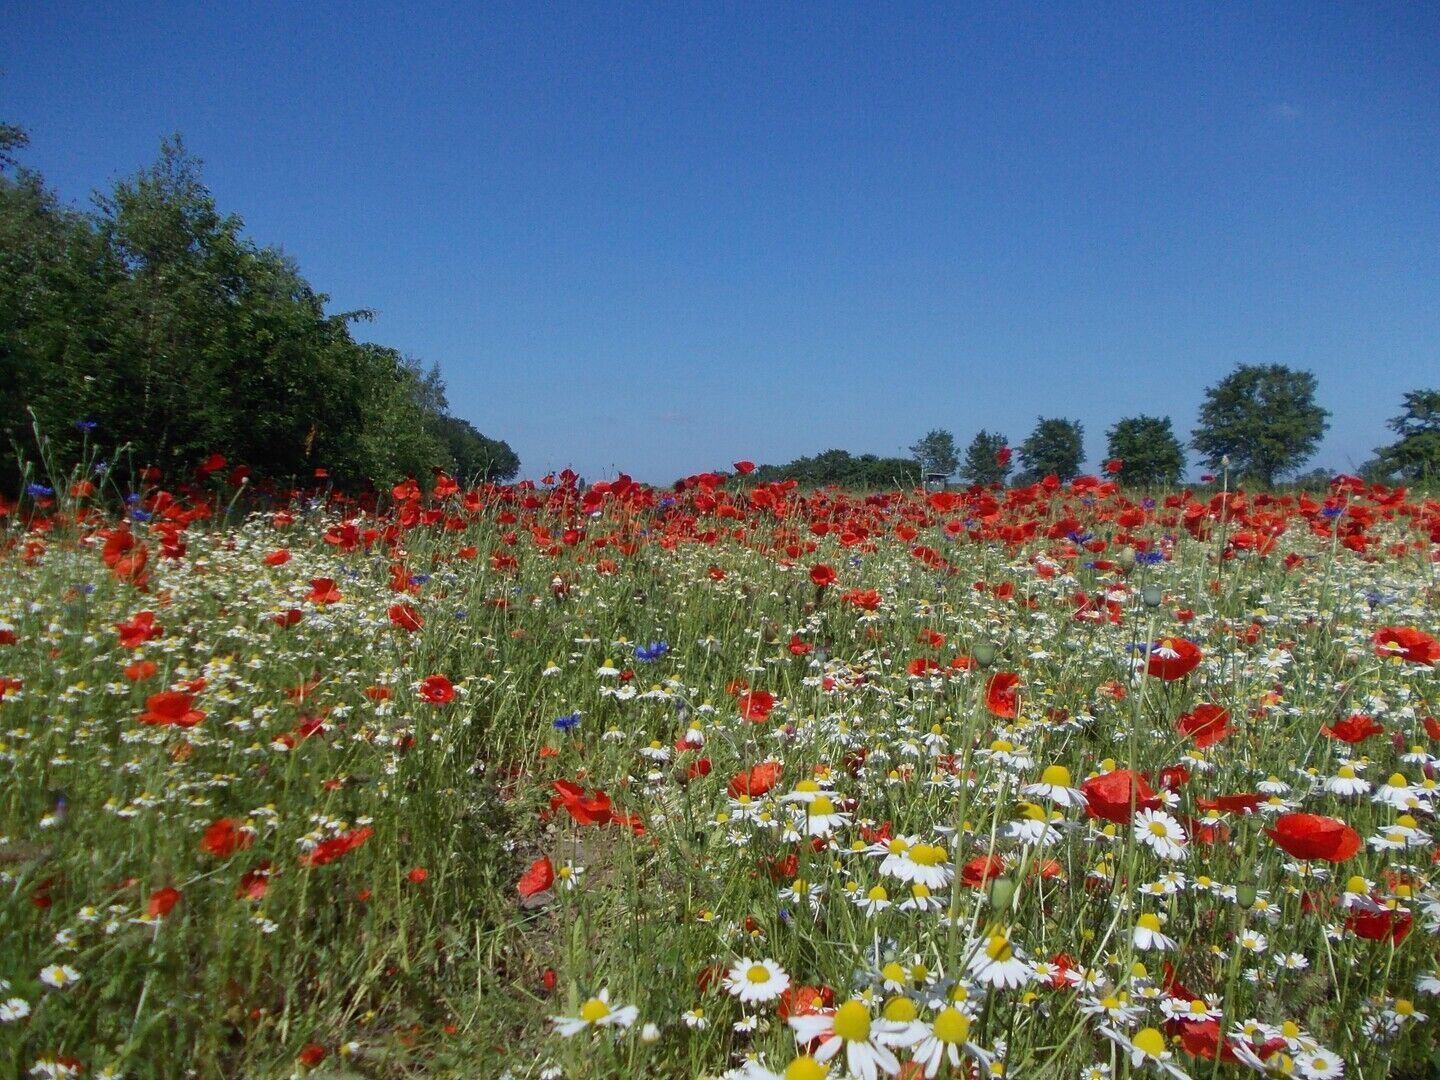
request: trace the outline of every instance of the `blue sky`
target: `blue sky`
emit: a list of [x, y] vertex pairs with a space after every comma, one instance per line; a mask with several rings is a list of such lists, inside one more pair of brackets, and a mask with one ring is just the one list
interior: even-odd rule
[[379, 315], [361, 334], [442, 366], [454, 411], [516, 448], [529, 475], [567, 464], [596, 479], [620, 469], [656, 483], [744, 458], [776, 463], [831, 447], [892, 455], [934, 426], [952, 429], [962, 445], [982, 426], [1021, 441], [1040, 415], [1080, 418], [1093, 464], [1115, 419], [1141, 412], [1168, 415], [1188, 435], [1205, 388], [1238, 363], [1284, 363], [1315, 371], [1333, 426], [1314, 464], [1349, 470], [1385, 440], [1403, 390], [1440, 385], [1440, 8], [1433, 4], [787, 5], [426, 5], [0, 3], [0, 116], [31, 129], [27, 161], [73, 202], [153, 159], [162, 135], [182, 131], [222, 208], [240, 214], [255, 240], [284, 247], [337, 310], [371, 306]]

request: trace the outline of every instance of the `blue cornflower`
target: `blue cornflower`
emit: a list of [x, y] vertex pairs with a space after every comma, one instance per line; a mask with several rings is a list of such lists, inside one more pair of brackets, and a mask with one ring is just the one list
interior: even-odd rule
[[75, 425], [77, 429], [83, 432], [88, 432], [93, 430], [98, 426], [96, 421], [81, 420], [83, 421], [77, 421]]
[[670, 648], [666, 641], [651, 641], [647, 646], [638, 646], [635, 651], [635, 658], [640, 661], [651, 662], [660, 658], [667, 654]]
[[1326, 507], [1321, 510], [1321, 516], [1328, 520], [1334, 520], [1340, 516], [1345, 512], [1344, 507]]
[[556, 730], [564, 732], [570, 731], [580, 723], [581, 717], [581, 713], [577, 711], [558, 718], [553, 721], [553, 726]]
[[1093, 538], [1093, 534], [1086, 533], [1078, 530], [1067, 533], [1067, 539], [1076, 544], [1082, 544], [1087, 542]]
[[36, 483], [27, 484], [26, 491], [30, 496], [38, 498], [53, 496], [54, 492], [52, 488]]
[[420, 574], [410, 575], [409, 580], [410, 585], [422, 586], [431, 580], [430, 575]]
[[1156, 565], [1164, 561], [1163, 553], [1158, 551], [1137, 552], [1136, 559], [1137, 563], [1145, 565]]
[[130, 517], [135, 520], [141, 522], [147, 522], [152, 519], [152, 514], [136, 507], [132, 507], [129, 512]]
[[1142, 499], [1141, 507], [1147, 510], [1154, 509], [1157, 505], [1155, 500], [1149, 496]]
[[109, 463], [102, 460], [95, 463], [92, 468], [95, 475], [104, 475], [109, 469]]
[[141, 501], [141, 495], [138, 493], [132, 493], [126, 496], [125, 501], [128, 505], [133, 505]]

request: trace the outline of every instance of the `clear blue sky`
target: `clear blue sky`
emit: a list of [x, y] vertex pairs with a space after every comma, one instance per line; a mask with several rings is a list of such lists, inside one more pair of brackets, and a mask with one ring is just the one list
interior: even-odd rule
[[1204, 388], [1240, 362], [1281, 362], [1315, 371], [1333, 428], [1313, 464], [1348, 470], [1384, 441], [1403, 390], [1440, 384], [1440, 4], [1299, 4], [947, 5], [734, 4], [564, 5], [77, 4], [0, 1], [0, 116], [31, 129], [28, 161], [74, 202], [154, 158], [161, 136], [181, 130], [223, 209], [241, 214], [255, 240], [284, 247], [337, 308], [374, 307], [380, 316], [363, 334], [443, 367], [454, 411], [515, 446], [528, 475], [569, 464], [595, 479], [620, 468], [657, 483], [744, 457], [777, 463], [833, 446], [892, 455], [934, 426], [952, 429], [963, 446], [982, 425], [1020, 442], [1041, 414], [1082, 419], [1090, 462], [1101, 459], [1107, 426], [1134, 412], [1168, 414], [1188, 438]]

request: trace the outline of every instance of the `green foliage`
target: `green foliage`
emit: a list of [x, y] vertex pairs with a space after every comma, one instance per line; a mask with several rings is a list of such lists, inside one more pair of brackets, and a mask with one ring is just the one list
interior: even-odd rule
[[[34, 427], [45, 433], [47, 453], [64, 468], [78, 459], [82, 438], [112, 454], [125, 447], [136, 466], [157, 466], [172, 482], [214, 452], [276, 479], [311, 476], [320, 465], [342, 486], [426, 476], [433, 466], [474, 478], [513, 476], [519, 467], [512, 450], [449, 414], [438, 370], [425, 375], [393, 349], [354, 340], [349, 326], [368, 312], [326, 314], [327, 296], [312, 289], [289, 256], [246, 239], [238, 216], [222, 214], [201, 178], [200, 165], [177, 137], [163, 142], [158, 160], [97, 198], [90, 214], [64, 208], [31, 171], [0, 177], [0, 376], [11, 390], [0, 405], [0, 437], [35, 457]], [[14, 489], [20, 476], [12, 460], [0, 472], [0, 489]], [[23, 144], [2, 128], [0, 151]]]
[[1422, 482], [1440, 477], [1440, 390], [1414, 390], [1403, 396], [1404, 413], [1388, 421], [1387, 426], [1400, 437], [1396, 442], [1376, 450], [1376, 471], [1381, 475], [1409, 482]]
[[961, 479], [968, 484], [988, 485], [1005, 483], [1011, 469], [1010, 461], [1000, 464], [998, 456], [1007, 445], [1006, 436], [983, 429], [976, 435], [967, 448], [959, 471]]
[[1121, 419], [1107, 433], [1107, 458], [1120, 460], [1122, 464], [1119, 476], [1126, 484], [1149, 485], [1173, 485], [1179, 482], [1185, 466], [1183, 448], [1173, 432], [1170, 417], [1139, 416]]
[[953, 435], [949, 430], [933, 429], [909, 448], [910, 453], [919, 463], [922, 472], [926, 474], [941, 474], [948, 477], [954, 474], [960, 465]]
[[752, 481], [766, 483], [792, 478], [804, 487], [820, 487], [832, 484], [852, 488], [909, 488], [919, 484], [921, 477], [919, 464], [912, 459], [879, 456], [872, 454], [852, 455], [845, 450], [831, 449], [811, 457], [801, 457], [785, 465], [760, 465], [751, 476]]
[[1208, 389], [1192, 444], [1212, 469], [1220, 469], [1227, 456], [1233, 473], [1267, 486], [1285, 474], [1295, 471], [1313, 454], [1328, 426], [1329, 412], [1315, 402], [1316, 380], [1313, 374], [1278, 365], [1239, 365], [1232, 373]]
[[1025, 470], [1026, 482], [1034, 482], [1048, 475], [1054, 475], [1064, 482], [1078, 475], [1084, 457], [1083, 430], [1081, 422], [1057, 418], [1038, 418], [1036, 428], [1018, 448]]

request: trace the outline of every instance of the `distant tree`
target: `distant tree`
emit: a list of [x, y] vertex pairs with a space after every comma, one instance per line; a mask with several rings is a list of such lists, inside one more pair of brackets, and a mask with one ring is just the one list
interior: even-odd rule
[[804, 487], [821, 487], [833, 484], [844, 487], [874, 489], [910, 488], [919, 484], [921, 477], [919, 463], [909, 458], [882, 457], [872, 454], [852, 455], [846, 450], [830, 449], [814, 456], [798, 458], [785, 465], [760, 465], [748, 480], [757, 483], [770, 483], [791, 478]]
[[1141, 415], [1119, 420], [1107, 433], [1107, 457], [1121, 461], [1120, 479], [1127, 484], [1148, 485], [1177, 484], [1186, 465], [1183, 449], [1173, 432], [1170, 418]]
[[1001, 462], [1002, 453], [1007, 447], [1006, 436], [983, 429], [976, 435], [967, 448], [959, 472], [961, 478], [965, 483], [983, 485], [1004, 484], [1012, 467], [1007, 454]]
[[1440, 390], [1414, 390], [1403, 395], [1404, 413], [1388, 421], [1387, 426], [1400, 437], [1397, 442], [1377, 449], [1374, 465], [1376, 474], [1408, 482], [1440, 478]]
[[1079, 473], [1084, 456], [1082, 426], [1080, 422], [1058, 418], [1038, 418], [1036, 427], [1018, 449], [1025, 468], [1027, 481], [1034, 482], [1052, 473], [1063, 481], [1071, 479]]
[[933, 429], [909, 448], [910, 453], [919, 463], [922, 472], [926, 474], [936, 473], [949, 477], [957, 471], [959, 462], [953, 434], [949, 430]]
[[1278, 365], [1241, 365], [1214, 386], [1208, 388], [1192, 443], [1212, 470], [1218, 470], [1227, 455], [1233, 472], [1268, 487], [1278, 478], [1299, 468], [1314, 452], [1328, 426], [1329, 412], [1315, 403], [1316, 380], [1313, 374]]
[[12, 124], [0, 122], [0, 169], [16, 166], [17, 162], [14, 152], [27, 146], [29, 142], [29, 135], [24, 129]]

